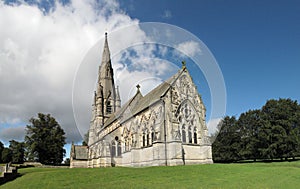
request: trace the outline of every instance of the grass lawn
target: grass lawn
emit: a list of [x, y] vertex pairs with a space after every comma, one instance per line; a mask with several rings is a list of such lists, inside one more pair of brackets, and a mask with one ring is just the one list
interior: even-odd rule
[[165, 167], [131, 168], [124, 168], [120, 167], [110, 168], [80, 169], [56, 168], [27, 168], [17, 170], [22, 175], [13, 181], [0, 186], [0, 188], [64, 188], [124, 188], [231, 188], [285, 188], [300, 188], [300, 161], [295, 162], [259, 163], [229, 164], [222, 164], [200, 165], [187, 166]]

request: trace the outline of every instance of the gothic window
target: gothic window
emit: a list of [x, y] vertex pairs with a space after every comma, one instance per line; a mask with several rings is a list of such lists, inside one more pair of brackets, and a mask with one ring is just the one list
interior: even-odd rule
[[143, 135], [143, 142], [142, 140], [143, 144], [142, 147], [145, 147], [146, 145], [145, 146], [146, 142], [146, 137], [144, 132]]
[[114, 157], [116, 156], [116, 145], [114, 140], [112, 143], [111, 156]]
[[131, 138], [131, 145], [134, 146], [134, 137], [132, 133]]
[[125, 150], [126, 152], [129, 151], [129, 144], [128, 137], [125, 141]]
[[151, 134], [151, 143], [153, 143], [155, 134], [153, 131]]
[[107, 114], [111, 114], [112, 112], [112, 107], [110, 101], [107, 102], [106, 112]]
[[108, 78], [110, 70], [109, 66], [108, 65], [106, 71], [106, 75]]
[[117, 145], [117, 156], [121, 156], [122, 151], [121, 148], [121, 142], [119, 141]]
[[147, 136], [147, 146], [151, 145], [150, 144], [150, 140], [149, 133], [145, 136]]
[[185, 127], [183, 124], [182, 129], [182, 142], [185, 143], [186, 143], [186, 134]]
[[197, 131], [195, 129], [194, 134], [194, 144], [197, 144]]
[[190, 126], [188, 131], [188, 135], [189, 143], [192, 143], [192, 133], [191, 126]]

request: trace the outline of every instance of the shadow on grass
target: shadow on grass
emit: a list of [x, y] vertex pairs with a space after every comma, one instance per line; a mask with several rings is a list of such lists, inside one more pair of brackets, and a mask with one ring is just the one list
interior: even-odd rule
[[3, 177], [0, 178], [0, 186], [12, 181], [22, 176], [24, 174], [17, 173], [17, 174], [13, 176], [9, 176], [5, 178]]

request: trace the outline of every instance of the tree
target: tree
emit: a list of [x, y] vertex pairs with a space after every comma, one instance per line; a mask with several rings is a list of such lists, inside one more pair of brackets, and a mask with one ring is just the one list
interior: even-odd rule
[[84, 135], [84, 139], [82, 143], [83, 146], [88, 146], [88, 144], [89, 132], [88, 132]]
[[237, 127], [237, 121], [235, 117], [233, 116], [231, 117], [227, 116], [219, 123], [218, 128], [221, 128], [217, 137], [212, 146], [212, 148], [213, 160], [217, 162], [232, 162], [236, 161], [240, 159], [239, 155], [240, 143], [239, 131]]
[[9, 149], [11, 150], [12, 156], [12, 162], [15, 163], [23, 163], [24, 161], [24, 151], [25, 153], [24, 147], [24, 143], [22, 142], [18, 142], [14, 140], [11, 140], [10, 142]]
[[64, 161], [65, 166], [66, 165], [70, 165], [70, 158], [66, 158]]
[[241, 114], [237, 122], [237, 126], [240, 130], [241, 146], [239, 153], [241, 158], [244, 159], [252, 159], [256, 162], [256, 159], [260, 158], [260, 154], [258, 149], [259, 147], [259, 137], [258, 139], [260, 129], [261, 129], [263, 124], [261, 116], [261, 111], [259, 110], [249, 110], [248, 112], [244, 113]]
[[35, 159], [41, 163], [46, 164], [61, 164], [62, 161], [65, 154], [64, 146], [65, 144], [65, 133], [56, 120], [48, 114], [47, 115], [39, 113], [37, 118], [32, 118], [29, 120], [31, 124], [26, 126], [26, 133], [25, 140], [29, 159]]
[[4, 146], [2, 142], [0, 140], [0, 162], [2, 162], [2, 152], [4, 148]]
[[11, 162], [12, 158], [12, 153], [10, 149], [8, 148], [4, 148], [2, 152], [2, 162], [5, 163]]
[[294, 157], [299, 154], [299, 150], [300, 142], [299, 144], [300, 116], [300, 108], [297, 102], [290, 99], [282, 99], [276, 100], [272, 99], [267, 101], [265, 105], [262, 107], [262, 111], [264, 119], [267, 123], [264, 128], [265, 136], [268, 140], [266, 141], [268, 144], [264, 150], [264, 155], [268, 154], [269, 158], [273, 159], [274, 158], [285, 158]]

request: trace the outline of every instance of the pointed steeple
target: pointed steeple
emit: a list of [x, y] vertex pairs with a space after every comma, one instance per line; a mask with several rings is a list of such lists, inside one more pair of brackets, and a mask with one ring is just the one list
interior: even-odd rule
[[102, 56], [101, 63], [99, 67], [98, 76], [97, 90], [95, 95], [96, 97], [94, 102], [95, 112], [94, 110], [95, 115], [95, 119], [91, 121], [91, 128], [94, 128], [95, 131], [99, 130], [100, 128], [104, 126], [105, 121], [115, 112], [116, 112], [118, 108], [120, 108], [121, 103], [119, 98], [120, 96], [118, 91], [116, 90], [114, 82], [114, 75], [112, 65], [111, 63], [110, 52], [108, 44], [108, 36], [106, 32], [105, 34], [105, 38]]
[[102, 58], [102, 63], [106, 63], [110, 62], [110, 53], [108, 44], [107, 35], [107, 31], [105, 34], [105, 39], [103, 51]]

